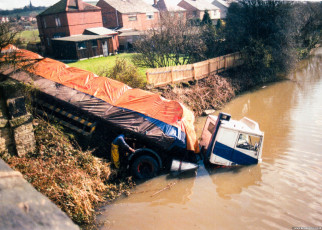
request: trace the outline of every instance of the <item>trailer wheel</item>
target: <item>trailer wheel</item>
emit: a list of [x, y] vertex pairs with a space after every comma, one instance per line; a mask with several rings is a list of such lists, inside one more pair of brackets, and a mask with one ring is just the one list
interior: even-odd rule
[[137, 179], [148, 179], [153, 177], [156, 176], [159, 170], [159, 166], [156, 160], [150, 156], [144, 155], [143, 155], [134, 160], [133, 164], [131, 166], [131, 172], [133, 176]]

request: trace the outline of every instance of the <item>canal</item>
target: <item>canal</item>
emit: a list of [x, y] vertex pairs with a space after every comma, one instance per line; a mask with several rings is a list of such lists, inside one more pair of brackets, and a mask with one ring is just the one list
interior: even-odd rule
[[[239, 119], [246, 116], [258, 122], [261, 130], [265, 132], [265, 137], [262, 158], [263, 162], [257, 165], [232, 169], [205, 169], [202, 165], [197, 171], [175, 176], [165, 175], [148, 181], [137, 186], [129, 197], [122, 198], [110, 205], [101, 208], [97, 221], [103, 223], [101, 229], [194, 229], [290, 229], [294, 227], [310, 227], [317, 226], [322, 227], [322, 91], [322, 49], [320, 48], [308, 59], [299, 63], [297, 69], [288, 76], [289, 80], [284, 81], [265, 86], [258, 90], [241, 95], [225, 106], [222, 111], [231, 114], [234, 119]], [[196, 127], [199, 137], [206, 118], [201, 117], [196, 120]]]

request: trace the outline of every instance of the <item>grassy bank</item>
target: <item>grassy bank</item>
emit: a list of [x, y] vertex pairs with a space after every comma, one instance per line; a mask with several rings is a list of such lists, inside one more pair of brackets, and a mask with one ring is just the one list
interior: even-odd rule
[[45, 195], [64, 211], [76, 223], [80, 225], [85, 225], [91, 223], [95, 217], [95, 207], [101, 202], [111, 201], [129, 190], [133, 185], [129, 178], [123, 178], [123, 180], [116, 179], [116, 173], [111, 169], [110, 164], [106, 160], [95, 157], [90, 151], [82, 151], [78, 146], [75, 140], [69, 137], [58, 127], [54, 126], [43, 120], [36, 119], [34, 123], [37, 148], [35, 152], [27, 154], [23, 157], [19, 157], [2, 153], [0, 155], [12, 168], [21, 172], [26, 180], [32, 184], [36, 189]]

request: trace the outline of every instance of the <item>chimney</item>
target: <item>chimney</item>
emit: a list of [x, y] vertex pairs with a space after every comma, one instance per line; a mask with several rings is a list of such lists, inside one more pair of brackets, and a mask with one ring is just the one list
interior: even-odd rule
[[78, 10], [84, 10], [83, 2], [80, 0], [76, 0], [76, 6]]
[[153, 6], [156, 6], [158, 1], [159, 0], [154, 0], [154, 2]]

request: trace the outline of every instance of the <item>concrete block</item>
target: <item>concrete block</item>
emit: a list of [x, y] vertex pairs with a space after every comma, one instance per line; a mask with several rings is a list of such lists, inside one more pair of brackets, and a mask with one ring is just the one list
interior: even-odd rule
[[47, 198], [33, 188], [29, 183], [25, 181], [20, 173], [12, 170], [9, 166], [0, 159], [0, 229], [12, 230], [25, 229], [33, 229], [46, 230], [48, 229], [75, 230], [80, 228], [72, 222], [64, 212], [63, 212]]

